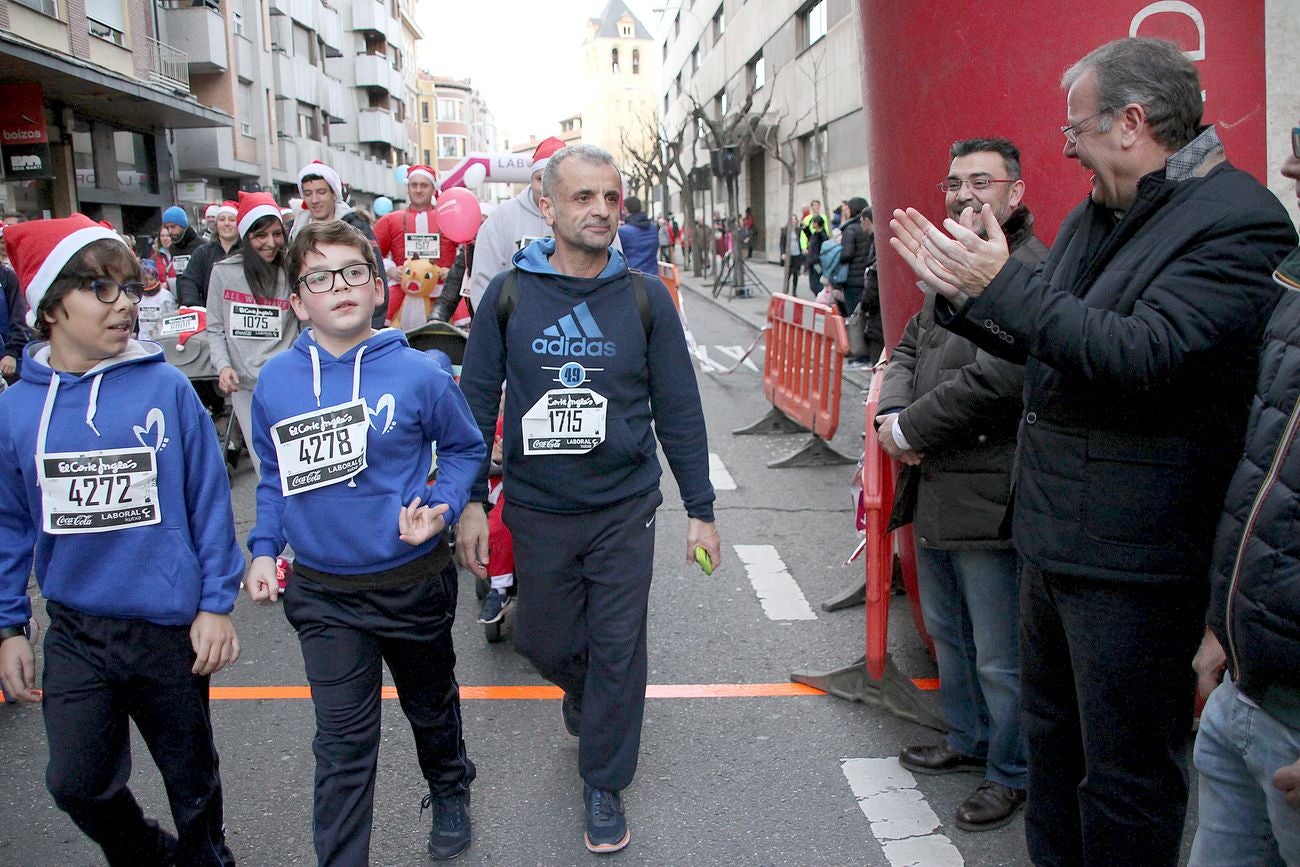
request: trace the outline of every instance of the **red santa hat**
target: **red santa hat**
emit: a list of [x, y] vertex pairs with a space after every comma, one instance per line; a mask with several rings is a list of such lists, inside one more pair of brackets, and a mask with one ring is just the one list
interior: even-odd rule
[[235, 201], [227, 200], [221, 203], [217, 208], [215, 215], [228, 214], [238, 216], [238, 206]]
[[304, 178], [315, 176], [324, 179], [333, 191], [338, 203], [342, 203], [344, 199], [341, 179], [337, 172], [329, 166], [318, 160], [314, 160], [299, 171], [297, 178], [299, 192], [303, 195], [303, 188]]
[[219, 211], [221, 205], [213, 203], [206, 206], [203, 214], [204, 219], [215, 218]]
[[555, 153], [566, 146], [565, 142], [556, 137], [549, 137], [541, 142], [534, 151], [532, 165], [533, 173], [543, 169]]
[[27, 324], [33, 328], [36, 324], [39, 304], [61, 271], [80, 250], [95, 241], [110, 240], [126, 246], [118, 234], [80, 213], [67, 218], [29, 221], [8, 227], [5, 237], [9, 259], [17, 274], [28, 303]]
[[423, 178], [435, 186], [437, 186], [437, 175], [435, 170], [429, 166], [421, 164], [409, 166], [407, 177], [407, 182], [415, 178]]
[[274, 216], [277, 220], [282, 219], [282, 210], [271, 194], [264, 192], [251, 192], [240, 191], [237, 211], [238, 229], [239, 234], [242, 239], [257, 221], [267, 216]]

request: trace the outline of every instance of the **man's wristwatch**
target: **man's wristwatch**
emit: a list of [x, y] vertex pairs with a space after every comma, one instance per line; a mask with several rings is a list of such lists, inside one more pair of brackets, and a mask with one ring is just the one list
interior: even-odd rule
[[20, 626], [0, 627], [0, 642], [13, 637], [21, 636], [28, 637], [28, 628], [25, 624]]

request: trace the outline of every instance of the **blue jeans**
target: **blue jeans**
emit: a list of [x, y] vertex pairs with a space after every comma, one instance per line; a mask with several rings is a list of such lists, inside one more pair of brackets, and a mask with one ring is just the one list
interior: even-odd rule
[[1300, 759], [1300, 731], [1285, 726], [1262, 711], [1238, 699], [1240, 694], [1229, 677], [1212, 693], [1203, 712], [1193, 758], [1198, 772], [1199, 823], [1189, 864], [1198, 867], [1279, 867], [1300, 864], [1300, 808], [1287, 805], [1282, 793], [1273, 786], [1272, 777], [1277, 770]]
[[927, 628], [934, 641], [940, 677], [940, 701], [949, 725], [948, 747], [969, 756], [987, 757], [987, 778], [1014, 789], [1026, 788], [1026, 756], [1021, 724], [1018, 596], [1020, 566], [1017, 554], [1011, 550], [944, 550], [918, 546], [918, 583]]

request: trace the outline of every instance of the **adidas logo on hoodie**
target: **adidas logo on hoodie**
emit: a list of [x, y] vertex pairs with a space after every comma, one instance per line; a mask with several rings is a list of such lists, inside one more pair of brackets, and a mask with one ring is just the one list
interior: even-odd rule
[[533, 340], [532, 349], [537, 354], [556, 356], [589, 357], [610, 357], [616, 354], [615, 342], [603, 340], [604, 335], [592, 316], [585, 301], [572, 309], [571, 313], [560, 318], [557, 324], [543, 330], [543, 336]]

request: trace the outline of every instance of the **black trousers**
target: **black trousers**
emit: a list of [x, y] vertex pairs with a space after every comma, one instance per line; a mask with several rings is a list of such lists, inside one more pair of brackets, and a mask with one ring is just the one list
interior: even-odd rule
[[1036, 865], [1088, 865], [1092, 867], [1159, 867], [1177, 864], [1188, 796], [1187, 762], [1195, 683], [1191, 663], [1203, 633], [1208, 584], [1146, 584], [1102, 582], [1044, 573], [1026, 564], [1021, 581], [1022, 700], [1028, 751], [1028, 793], [1026, 831], [1029, 854]]
[[550, 681], [582, 700], [579, 770], [584, 781], [593, 787], [619, 791], [631, 784], [637, 765], [647, 682], [647, 611], [654, 556], [655, 512], [663, 496], [656, 490], [595, 513], [564, 515], [535, 511], [509, 501], [502, 516], [513, 537], [518, 591], [515, 647]]
[[311, 688], [317, 727], [312, 749], [316, 760], [313, 806], [313, 838], [319, 865], [364, 865], [368, 863], [377, 761], [380, 740], [382, 664], [387, 663], [414, 737], [418, 763], [433, 795], [443, 797], [466, 792], [476, 773], [464, 747], [452, 635], [457, 585], [454, 562], [441, 573], [416, 584], [388, 590], [343, 591], [294, 575], [284, 597], [285, 614], [298, 635]]
[[[209, 712], [209, 678], [191, 674], [195, 658], [187, 626], [160, 626], [140, 620], [96, 617], [50, 601], [47, 608], [52, 622], [44, 640], [45, 659], [43, 711], [49, 746], [46, 782], [56, 804], [103, 850], [109, 865], [232, 865], [236, 862], [224, 840], [222, 792]], [[133, 720], [162, 775], [178, 837], [174, 838], [145, 816], [128, 787], [131, 759], [128, 720]]]

